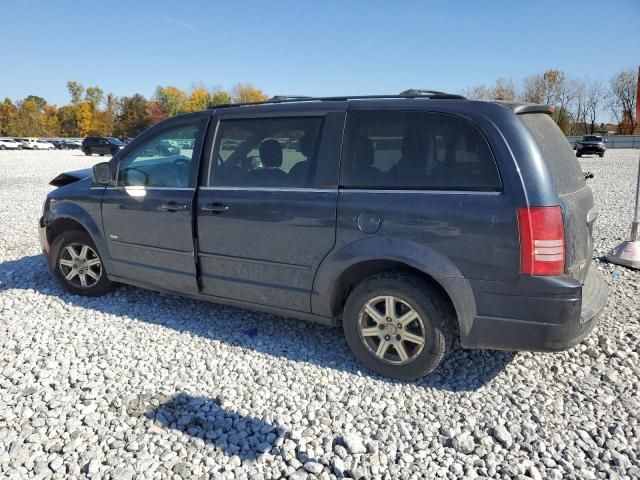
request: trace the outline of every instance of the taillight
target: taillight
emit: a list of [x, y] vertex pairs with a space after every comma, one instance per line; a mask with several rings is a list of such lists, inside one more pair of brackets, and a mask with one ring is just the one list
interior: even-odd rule
[[564, 227], [561, 208], [557, 206], [551, 207], [531, 207], [518, 209], [518, 219], [520, 239], [521, 259], [521, 273], [528, 275], [560, 275], [564, 273], [565, 261]]

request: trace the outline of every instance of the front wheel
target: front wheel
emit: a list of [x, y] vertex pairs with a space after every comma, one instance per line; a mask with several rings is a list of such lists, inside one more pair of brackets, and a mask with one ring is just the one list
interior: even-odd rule
[[601, 158], [604, 157], [604, 153], [599, 153], [599, 157]]
[[84, 232], [76, 231], [70, 231], [61, 234], [53, 243], [51, 251], [50, 267], [54, 277], [65, 290], [73, 294], [84, 296], [99, 296], [108, 293], [113, 287], [113, 283], [108, 279], [100, 256], [90, 236]]
[[357, 360], [372, 371], [381, 375], [403, 380], [417, 379], [431, 372], [439, 365], [452, 342], [454, 317], [450, 305], [438, 290], [419, 277], [401, 272], [388, 272], [370, 277], [358, 285], [348, 297], [343, 314], [343, 327], [346, 340]]
[[90, 156], [92, 155], [92, 151], [88, 148], [84, 149], [83, 148], [83, 152], [86, 156]]

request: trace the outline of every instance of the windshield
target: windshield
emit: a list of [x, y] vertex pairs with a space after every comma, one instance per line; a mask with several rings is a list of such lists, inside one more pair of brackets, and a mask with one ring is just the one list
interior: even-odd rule
[[583, 139], [587, 141], [602, 141], [602, 137], [597, 136], [593, 136], [589, 135], [590, 136], [584, 136]]
[[106, 137], [106, 138], [111, 144], [121, 146], [119, 145], [123, 145], [123, 144], [119, 139], [112, 137]]

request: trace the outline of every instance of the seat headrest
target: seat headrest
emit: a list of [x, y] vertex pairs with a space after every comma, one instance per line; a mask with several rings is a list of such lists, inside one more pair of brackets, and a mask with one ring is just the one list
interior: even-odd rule
[[372, 140], [367, 137], [363, 136], [359, 136], [356, 140], [355, 145], [355, 150], [354, 154], [355, 158], [355, 163], [359, 168], [370, 167], [374, 162], [374, 145]]
[[262, 141], [259, 147], [259, 153], [261, 161], [266, 168], [278, 168], [282, 165], [283, 157], [283, 151], [279, 141], [272, 139]]
[[298, 150], [309, 160], [313, 152], [314, 142], [314, 138], [307, 134], [303, 135], [298, 141]]
[[429, 137], [414, 134], [410, 134], [403, 138], [401, 150], [404, 156], [412, 157], [415, 156], [424, 155], [428, 149], [429, 145]]

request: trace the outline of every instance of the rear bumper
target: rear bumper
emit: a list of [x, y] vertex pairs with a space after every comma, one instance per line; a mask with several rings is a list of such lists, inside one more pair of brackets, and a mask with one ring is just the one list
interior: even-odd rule
[[[577, 344], [588, 335], [595, 326], [601, 312], [606, 305], [608, 294], [608, 286], [596, 268], [590, 267], [584, 285], [577, 284], [572, 290], [571, 285], [565, 285], [562, 293], [531, 296], [507, 295], [499, 301], [501, 307], [511, 314], [508, 318], [485, 315], [475, 316], [469, 331], [461, 336], [462, 345], [466, 348], [483, 348], [519, 351], [558, 351], [567, 349]], [[489, 301], [495, 301], [495, 294], [489, 294]]]

